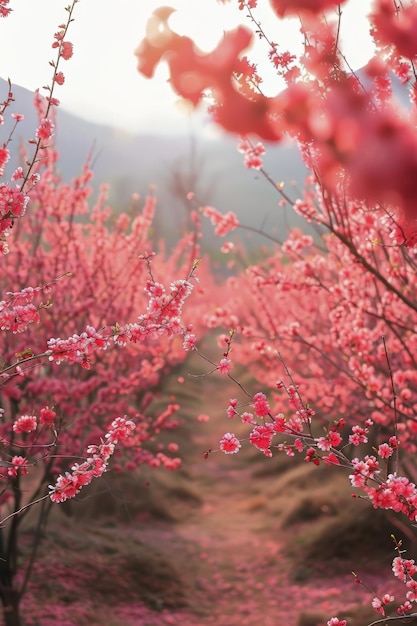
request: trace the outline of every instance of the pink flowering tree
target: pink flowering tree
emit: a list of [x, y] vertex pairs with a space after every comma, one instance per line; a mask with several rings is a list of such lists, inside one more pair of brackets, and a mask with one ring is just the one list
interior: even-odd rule
[[[375, 507], [393, 511], [409, 523], [417, 522], [417, 491], [415, 475], [417, 389], [415, 351], [417, 301], [415, 297], [416, 242], [417, 142], [416, 112], [417, 6], [414, 2], [375, 0], [368, 20], [376, 52], [360, 73], [353, 72], [344, 53], [340, 36], [345, 2], [334, 0], [270, 0], [278, 20], [298, 16], [305, 47], [301, 55], [280, 48], [274, 40], [273, 23], [263, 27], [255, 11], [262, 0], [238, 0], [237, 5], [248, 18], [248, 24], [226, 33], [215, 50], [204, 55], [190, 38], [176, 34], [169, 25], [171, 10], [164, 8], [154, 12], [146, 36], [136, 50], [139, 71], [150, 78], [159, 62], [167, 62], [174, 91], [197, 107], [209, 96], [213, 119], [225, 130], [240, 136], [239, 150], [244, 154], [245, 167], [257, 169], [276, 189], [280, 206], [290, 205], [314, 227], [316, 237], [294, 230], [262, 260], [228, 281], [222, 306], [211, 310], [205, 317], [208, 327], [225, 329], [218, 341], [223, 351], [221, 371], [237, 384], [242, 398], [229, 400], [228, 417], [247, 424], [249, 442], [269, 458], [276, 450], [289, 455], [302, 454], [306, 462], [341, 466], [348, 470], [352, 486]], [[296, 142], [311, 173], [301, 195], [289, 191], [262, 167], [263, 141], [279, 142], [288, 137]], [[416, 571], [414, 561], [406, 560], [398, 544], [392, 571], [405, 585], [405, 598], [394, 615], [391, 595], [373, 599], [373, 608], [385, 618], [413, 621], [415, 614]], [[262, 76], [246, 52], [257, 35], [265, 45], [265, 55], [286, 87], [275, 96], [265, 97]], [[218, 235], [224, 236], [238, 225], [236, 217], [205, 206], [203, 213], [212, 220]], [[258, 382], [258, 390], [246, 389], [233, 375], [233, 362], [247, 366]], [[220, 450], [228, 454], [237, 453], [243, 443], [230, 431], [220, 441]], [[407, 107], [395, 96], [398, 80], [408, 98]], [[345, 619], [331, 618], [328, 626], [345, 625]], [[228, 241], [221, 247], [225, 253], [234, 249]]]
[[[116, 213], [106, 205], [107, 188], [104, 184], [95, 200], [90, 182], [93, 175], [89, 161], [72, 183], [64, 183], [57, 171], [58, 155], [54, 147], [55, 109], [59, 102], [54, 93], [65, 80], [61, 65], [70, 59], [74, 48], [66, 36], [78, 0], [74, 0], [66, 9], [68, 16], [54, 36], [52, 47], [57, 56], [50, 64], [54, 73], [45, 98], [37, 93], [34, 101], [39, 121], [34, 138], [21, 153], [22, 163], [0, 186], [0, 263], [4, 289], [0, 303], [0, 433], [1, 449], [0, 480], [0, 593], [6, 626], [21, 626], [19, 606], [28, 584], [41, 535], [53, 505], [76, 497], [82, 488], [103, 475], [112, 463], [112, 469], [134, 471], [144, 465], [176, 469], [181, 463], [174, 434], [165, 445], [156, 440], [162, 431], [172, 431], [178, 424], [178, 403], [171, 396], [162, 412], [152, 410], [153, 398], [163, 393], [165, 382], [193, 349], [206, 306], [206, 295], [197, 282], [199, 216], [192, 213], [193, 228], [169, 251], [151, 235], [156, 203], [152, 195], [141, 201], [136, 195], [128, 212]], [[36, 510], [38, 522], [27, 561], [22, 563], [20, 548], [22, 523], [30, 509]], [[10, 145], [24, 116], [14, 113], [14, 127], [0, 147], [0, 176], [5, 177], [5, 167], [10, 158]], [[0, 110], [0, 123], [8, 113], [7, 108], [13, 99], [12, 84]], [[182, 307], [193, 290], [194, 304], [192, 316]], [[211, 284], [204, 262], [200, 274], [207, 289]], [[9, 15], [8, 0], [0, 1], [0, 16]]]

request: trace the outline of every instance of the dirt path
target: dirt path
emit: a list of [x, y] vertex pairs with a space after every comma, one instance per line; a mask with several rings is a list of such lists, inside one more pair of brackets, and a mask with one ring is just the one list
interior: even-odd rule
[[[300, 541], [291, 526], [281, 529], [282, 514], [287, 511], [279, 511], [279, 498], [273, 488], [276, 478], [269, 473], [263, 474], [262, 467], [270, 461], [262, 458], [254, 463], [252, 451], [241, 458], [214, 453], [205, 461], [201, 454], [228, 425], [226, 421], [214, 420], [204, 433], [200, 433], [194, 437], [195, 454], [186, 467], [202, 500], [202, 507], [194, 509], [161, 540], [161, 534], [155, 529], [145, 529], [145, 535], [151, 543], [156, 541], [174, 554], [177, 566], [187, 582], [187, 600], [194, 615], [181, 613], [176, 623], [186, 626], [302, 626], [324, 626], [323, 615], [327, 619], [336, 614], [346, 617], [359, 604], [368, 605], [372, 596], [354, 582], [348, 565], [336, 574], [326, 571], [326, 561], [314, 568], [293, 561], [284, 551], [290, 543]], [[377, 588], [381, 581], [381, 576], [370, 569], [366, 579], [369, 586]], [[306, 489], [302, 476], [304, 465], [300, 469], [299, 487], [293, 498], [301, 498]], [[367, 622], [354, 619], [349, 622], [353, 626], [363, 626]], [[292, 498], [282, 493], [282, 507]], [[375, 615], [367, 609], [365, 613], [375, 619]], [[275, 508], [271, 505], [270, 498], [275, 501]]]

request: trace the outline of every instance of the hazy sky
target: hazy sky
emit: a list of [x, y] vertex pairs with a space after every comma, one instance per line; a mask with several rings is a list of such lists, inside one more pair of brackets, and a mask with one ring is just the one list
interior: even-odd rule
[[[223, 31], [234, 27], [238, 20], [245, 22], [244, 13], [237, 9], [237, 0], [225, 6], [212, 0], [80, 0], [75, 9], [75, 22], [71, 25], [68, 39], [74, 43], [74, 56], [70, 61], [64, 62], [62, 68], [66, 76], [65, 85], [58, 88], [56, 93], [65, 109], [85, 118], [131, 130], [153, 130], [186, 129], [188, 122], [186, 116], [175, 105], [176, 98], [166, 83], [167, 75], [165, 68], [160, 68], [155, 78], [149, 81], [138, 75], [133, 51], [143, 36], [147, 19], [154, 9], [164, 3], [178, 9], [169, 22], [176, 31], [193, 36], [202, 48], [208, 50], [215, 46]], [[55, 57], [51, 46], [54, 34], [67, 15], [64, 9], [71, 0], [11, 0], [10, 5], [14, 10], [8, 18], [0, 20], [0, 76], [32, 90], [50, 82], [51, 72], [48, 61]], [[345, 50], [352, 65], [357, 67], [365, 62], [369, 54], [369, 39], [367, 22], [363, 17], [369, 10], [371, 0], [349, 0], [343, 15], [345, 41], [351, 43]], [[282, 49], [293, 48], [298, 40], [298, 26], [295, 22], [279, 24], [270, 12], [267, 0], [260, 0], [262, 24], [272, 39], [280, 44]], [[262, 59], [262, 50], [252, 53]]]

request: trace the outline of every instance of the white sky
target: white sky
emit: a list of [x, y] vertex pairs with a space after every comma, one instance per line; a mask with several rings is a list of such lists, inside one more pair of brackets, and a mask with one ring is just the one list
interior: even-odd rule
[[[56, 95], [61, 101], [62, 107], [82, 117], [131, 131], [176, 131], [187, 128], [188, 119], [175, 105], [176, 98], [168, 86], [166, 68], [160, 68], [152, 81], [138, 76], [133, 50], [143, 37], [147, 18], [157, 6], [167, 4], [178, 9], [169, 21], [175, 31], [192, 36], [201, 48], [209, 50], [216, 45], [223, 31], [233, 28], [239, 20], [245, 24], [245, 12], [237, 10], [237, 0], [233, 0], [226, 6], [211, 0], [80, 0], [76, 7], [68, 38], [74, 45], [74, 57], [61, 65], [67, 79], [63, 87], [57, 87]], [[51, 46], [57, 27], [66, 20], [65, 8], [71, 0], [11, 0], [10, 5], [14, 10], [8, 18], [0, 20], [0, 76], [34, 91], [50, 82], [51, 70], [48, 63], [55, 56]], [[358, 67], [368, 60], [370, 47], [369, 26], [364, 16], [369, 12], [371, 0], [350, 0], [343, 8], [343, 28], [346, 55], [353, 67]], [[298, 23], [280, 23], [270, 13], [268, 0], [259, 0], [262, 23], [270, 38], [281, 45], [282, 50], [295, 48], [298, 38]], [[262, 59], [262, 51], [255, 52], [251, 56], [258, 54]]]

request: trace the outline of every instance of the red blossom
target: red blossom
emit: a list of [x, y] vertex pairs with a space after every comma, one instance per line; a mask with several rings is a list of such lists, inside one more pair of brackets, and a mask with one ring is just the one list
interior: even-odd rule
[[373, 34], [378, 43], [386, 45], [394, 45], [399, 54], [407, 58], [412, 59], [416, 57], [417, 53], [417, 6], [413, 3], [400, 9], [390, 0], [377, 0], [371, 18], [374, 27]]
[[220, 373], [224, 375], [228, 374], [230, 370], [232, 365], [230, 359], [226, 358], [222, 358], [224, 359], [221, 359], [217, 368]]
[[11, 465], [8, 469], [8, 476], [14, 478], [18, 476], [24, 476], [28, 474], [28, 464], [27, 459], [19, 455], [15, 455], [11, 460]]
[[220, 450], [226, 454], [230, 454], [237, 453], [241, 447], [241, 443], [240, 443], [233, 433], [226, 433], [222, 438], [220, 442]]
[[252, 133], [256, 127], [256, 134], [264, 139], [277, 140], [280, 136], [270, 120], [268, 102], [262, 97], [254, 95], [250, 100], [240, 93], [235, 84], [234, 74], [240, 74], [239, 56], [243, 50], [249, 46], [252, 40], [251, 32], [242, 26], [233, 31], [226, 32], [223, 39], [215, 50], [207, 54], [200, 53], [190, 38], [178, 35], [169, 28], [168, 21], [173, 9], [164, 8], [155, 11], [148, 23], [147, 36], [136, 49], [135, 54], [138, 59], [138, 71], [148, 77], [152, 76], [158, 63], [162, 60], [166, 61], [169, 67], [172, 87], [177, 93], [188, 100], [195, 106], [202, 100], [205, 93], [209, 90], [214, 94], [216, 101], [214, 112], [214, 119], [228, 131], [244, 135]]
[[42, 119], [36, 133], [37, 138], [42, 140], [46, 140], [50, 139], [53, 134], [54, 130], [54, 125], [52, 121], [48, 119], [44, 118], [45, 119]]
[[9, 0], [0, 0], [0, 17], [6, 17], [10, 14], [12, 10], [11, 8], [7, 8], [8, 3], [9, 5]]
[[290, 16], [297, 16], [304, 11], [310, 13], [319, 13], [343, 3], [346, 0], [270, 0], [272, 7], [279, 17]]
[[256, 415], [260, 417], [264, 417], [268, 415], [270, 411], [270, 407], [265, 395], [260, 392], [255, 394], [253, 400], [254, 408]]
[[55, 82], [59, 85], [63, 85], [65, 81], [65, 77], [62, 71], [55, 73]]
[[36, 430], [37, 426], [37, 420], [36, 416], [30, 415], [22, 415], [14, 422], [13, 427], [13, 431], [19, 434], [24, 433], [28, 433]]
[[250, 443], [263, 452], [268, 451], [271, 445], [273, 437], [275, 433], [274, 429], [272, 424], [268, 424], [263, 426], [261, 425], [255, 426], [251, 433], [249, 437]]
[[39, 417], [39, 423], [41, 424], [45, 424], [51, 428], [56, 418], [56, 412], [49, 408], [49, 407], [45, 407], [40, 410]]
[[67, 41], [63, 41], [61, 45], [61, 57], [65, 60], [69, 60], [73, 55], [73, 45], [72, 43]]
[[327, 626], [347, 626], [347, 621], [343, 619], [341, 621], [340, 619], [336, 617], [333, 617], [327, 622]]

